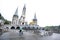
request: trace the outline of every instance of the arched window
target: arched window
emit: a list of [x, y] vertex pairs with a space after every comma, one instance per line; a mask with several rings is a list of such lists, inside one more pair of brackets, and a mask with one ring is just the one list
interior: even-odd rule
[[14, 25], [13, 27], [12, 25], [11, 29], [15, 29]]
[[19, 25], [17, 28], [16, 26], [16, 29], [20, 29]]
[[30, 27], [27, 27], [28, 30], [30, 30]]

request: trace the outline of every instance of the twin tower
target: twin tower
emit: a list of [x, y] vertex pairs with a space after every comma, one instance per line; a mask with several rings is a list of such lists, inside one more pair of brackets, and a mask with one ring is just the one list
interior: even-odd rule
[[[18, 7], [16, 10], [14, 15], [13, 16], [12, 21], [12, 25], [28, 25], [26, 21], [25, 20], [26, 8], [25, 4], [22, 11], [22, 14], [19, 20], [18, 17]], [[34, 16], [33, 22], [30, 23], [30, 25], [37, 25], [37, 21], [36, 14]]]

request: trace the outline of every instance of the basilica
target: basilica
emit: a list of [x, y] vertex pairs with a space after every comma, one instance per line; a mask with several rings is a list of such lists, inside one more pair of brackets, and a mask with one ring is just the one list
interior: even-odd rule
[[18, 7], [16, 10], [12, 18], [12, 22], [10, 24], [6, 25], [5, 24], [3, 28], [16, 29], [24, 27], [35, 27], [35, 28], [40, 26], [37, 24], [36, 12], [34, 15], [34, 19], [33, 17], [32, 23], [31, 21], [28, 25], [28, 22], [25, 21], [26, 16], [25, 18], [26, 12], [26, 6], [24, 5], [20, 19], [19, 20], [18, 11]]

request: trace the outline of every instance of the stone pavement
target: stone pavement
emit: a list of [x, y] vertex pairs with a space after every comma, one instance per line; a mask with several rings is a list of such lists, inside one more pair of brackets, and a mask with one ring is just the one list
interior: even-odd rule
[[56, 34], [55, 32], [52, 36], [46, 36], [40, 37], [42, 36], [29, 32], [23, 32], [25, 33], [21, 36], [19, 36], [19, 30], [9, 30], [11, 31], [7, 32], [0, 36], [0, 40], [60, 40], [60, 34]]

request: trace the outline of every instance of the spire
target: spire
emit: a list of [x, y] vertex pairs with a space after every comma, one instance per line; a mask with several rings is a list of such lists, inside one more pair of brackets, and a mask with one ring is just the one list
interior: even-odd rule
[[26, 10], [26, 6], [25, 3], [22, 11], [22, 14], [19, 21], [21, 22], [19, 23], [24, 25], [25, 23], [25, 16]]
[[25, 15], [26, 10], [26, 6], [25, 3], [23, 9], [22, 14]]
[[36, 17], [36, 13], [35, 12], [34, 19], [38, 19]]
[[17, 15], [18, 17], [18, 6], [17, 8], [14, 15]]
[[35, 12], [33, 21], [37, 21], [36, 14]]
[[37, 25], [37, 22], [36, 13], [35, 13], [33, 21], [34, 25]]
[[25, 9], [26, 11], [26, 5], [24, 3], [23, 11]]
[[21, 21], [22, 19], [25, 20], [25, 15], [26, 9], [26, 5], [24, 3], [24, 5], [21, 17], [20, 18]]

